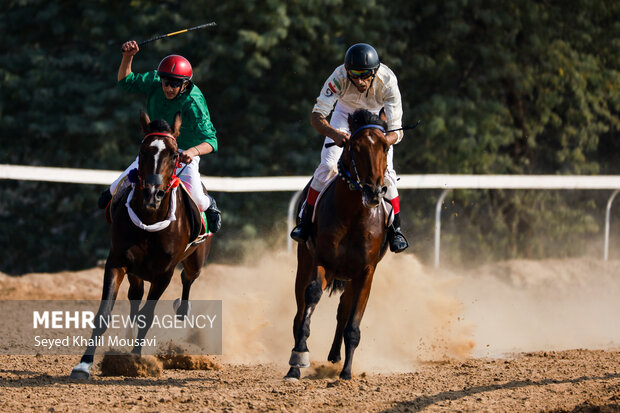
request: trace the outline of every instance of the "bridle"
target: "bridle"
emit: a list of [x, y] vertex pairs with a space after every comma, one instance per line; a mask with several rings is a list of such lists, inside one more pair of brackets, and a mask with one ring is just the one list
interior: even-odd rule
[[[181, 164], [178, 159], [178, 152], [175, 156], [175, 164], [171, 172], [168, 186], [163, 190], [162, 198], [166, 194], [173, 188], [177, 187], [181, 181], [176, 173], [176, 169], [181, 167]], [[157, 186], [161, 185], [163, 182], [163, 178], [161, 174], [155, 174], [149, 175], [145, 180], [138, 172], [138, 181], [140, 190], [144, 189], [144, 184], [151, 184]], [[176, 143], [176, 138], [172, 134], [164, 132], [153, 132], [145, 135], [142, 142], [151, 136], [159, 136], [171, 139]], [[180, 175], [187, 166], [187, 164], [179, 174]]]
[[[348, 146], [350, 159], [351, 159], [351, 164], [355, 177], [347, 170], [345, 168], [342, 162], [342, 158], [339, 159], [337, 165], [338, 170], [338, 174], [343, 180], [349, 184], [349, 189], [353, 191], [356, 190], [363, 191], [363, 189], [356, 166], [351, 145], [349, 142]], [[359, 131], [366, 129], [377, 129], [386, 134], [385, 129], [383, 126], [375, 124], [369, 124], [363, 126], [359, 128], [351, 135], [351, 140]]]

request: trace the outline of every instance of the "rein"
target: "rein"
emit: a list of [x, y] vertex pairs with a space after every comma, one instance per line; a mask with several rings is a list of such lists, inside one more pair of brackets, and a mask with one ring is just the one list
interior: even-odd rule
[[[349, 144], [349, 155], [351, 159], [352, 168], [355, 175], [354, 179], [350, 172], [346, 170], [342, 162], [342, 158], [338, 160], [337, 166], [338, 168], [338, 174], [343, 180], [349, 184], [349, 189], [353, 191], [356, 190], [362, 191], [364, 189], [362, 187], [351, 147]], [[368, 124], [370, 125], [365, 125], [357, 129], [351, 136], [352, 137], [356, 135], [360, 131], [366, 129], [377, 129], [384, 133], [385, 133], [385, 129], [380, 125], [372, 124]]]

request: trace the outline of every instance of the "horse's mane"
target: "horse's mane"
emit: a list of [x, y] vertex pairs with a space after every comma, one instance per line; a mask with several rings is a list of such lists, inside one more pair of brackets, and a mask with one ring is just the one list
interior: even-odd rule
[[353, 132], [363, 126], [372, 124], [381, 126], [385, 129], [387, 129], [387, 123], [380, 118], [379, 115], [374, 114], [366, 109], [357, 109], [353, 114], [349, 116], [350, 128]]

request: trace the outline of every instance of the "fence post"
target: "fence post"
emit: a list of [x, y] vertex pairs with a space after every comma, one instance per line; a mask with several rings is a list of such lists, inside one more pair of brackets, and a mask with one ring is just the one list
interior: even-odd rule
[[616, 189], [612, 194], [607, 203], [606, 210], [605, 234], [604, 245], [604, 261], [608, 261], [609, 240], [610, 226], [610, 212], [613, 201], [616, 196], [620, 191], [620, 189]]
[[435, 268], [439, 268], [440, 246], [440, 238], [441, 216], [441, 208], [444, 200], [446, 196], [452, 189], [445, 189], [442, 193], [438, 200], [436, 204], [435, 217]]

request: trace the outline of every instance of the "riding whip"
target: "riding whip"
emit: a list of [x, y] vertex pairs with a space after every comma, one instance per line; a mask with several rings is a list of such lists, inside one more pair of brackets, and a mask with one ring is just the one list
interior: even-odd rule
[[144, 44], [157, 40], [168, 37], [191, 31], [208, 27], [216, 26], [216, 22], [209, 22], [211, 23], [206, 23], [201, 25], [189, 28], [174, 32], [162, 35], [159, 35], [140, 42], [139, 41], [138, 46], [142, 46]]
[[[400, 128], [389, 130], [386, 133], [402, 130], [408, 130], [416, 128], [420, 123], [422, 121], [418, 120], [414, 125], [407, 125]], [[331, 142], [326, 144], [325, 143], [325, 148], [328, 148], [336, 145], [336, 143], [335, 142]]]

